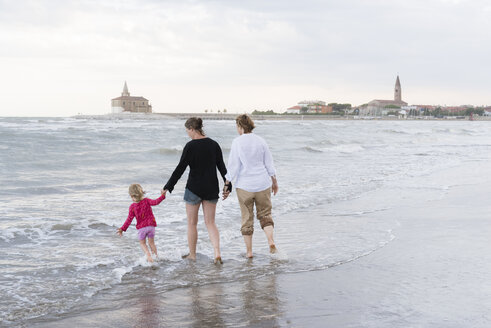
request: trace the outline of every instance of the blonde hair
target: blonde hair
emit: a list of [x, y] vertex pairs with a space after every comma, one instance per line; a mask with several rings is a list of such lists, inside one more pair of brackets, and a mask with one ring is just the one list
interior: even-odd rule
[[250, 133], [255, 127], [253, 120], [250, 117], [250, 116], [246, 114], [241, 114], [243, 115], [239, 115], [236, 119], [236, 122], [237, 126], [242, 128], [244, 131], [244, 133]]
[[129, 187], [129, 195], [137, 201], [139, 202], [140, 201], [144, 198], [145, 192], [141, 186], [140, 184], [131, 184]]

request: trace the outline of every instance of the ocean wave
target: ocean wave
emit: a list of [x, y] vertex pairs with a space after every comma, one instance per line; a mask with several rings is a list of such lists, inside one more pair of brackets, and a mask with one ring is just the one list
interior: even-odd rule
[[318, 153], [322, 153], [323, 151], [324, 150], [311, 146], [305, 146], [300, 149], [307, 151], [308, 152]]
[[366, 149], [362, 146], [358, 144], [345, 144], [343, 145], [339, 145], [331, 148], [327, 148], [327, 150], [334, 152], [345, 153], [352, 153], [359, 152], [364, 150]]
[[[27, 244], [25, 243], [32, 244], [43, 243], [57, 236], [61, 238], [64, 235], [71, 232], [73, 228], [80, 225], [73, 222], [47, 222], [47, 219], [43, 218], [32, 218], [34, 221], [43, 222], [38, 224], [26, 223], [21, 225], [0, 229], [0, 240], [14, 245]], [[83, 223], [81, 227], [85, 225]]]
[[385, 129], [381, 130], [382, 132], [392, 134], [401, 134], [405, 135], [410, 134], [409, 132], [401, 130], [391, 129]]
[[102, 222], [96, 222], [98, 223], [93, 223], [88, 225], [88, 228], [96, 230], [102, 229], [106, 229], [113, 226], [110, 225]]
[[[170, 154], [177, 154], [182, 152], [183, 148], [183, 146], [181, 145], [177, 145], [167, 148], [158, 148], [156, 151], [161, 154], [165, 155]], [[152, 151], [153, 152], [156, 150]]]
[[461, 129], [455, 128], [440, 128], [438, 129], [433, 129], [433, 132], [436, 132], [441, 134], [456, 135], [462, 135], [469, 136], [478, 135], [478, 133], [476, 131], [468, 129], [462, 128]]
[[352, 212], [348, 211], [348, 212], [341, 211], [337, 212], [331, 212], [327, 215], [329, 216], [338, 217], [353, 217], [362, 216], [368, 214], [373, 214], [379, 212], [383, 212], [391, 209], [393, 207], [382, 207], [380, 208], [364, 210], [363, 210]]
[[52, 231], [69, 231], [75, 226], [72, 224], [54, 224], [51, 228]]
[[310, 146], [304, 146], [300, 148], [301, 150], [312, 153], [336, 152], [341, 153], [353, 153], [365, 150], [365, 149], [362, 145], [358, 144], [339, 144], [337, 145], [325, 147], [319, 147], [308, 145]]

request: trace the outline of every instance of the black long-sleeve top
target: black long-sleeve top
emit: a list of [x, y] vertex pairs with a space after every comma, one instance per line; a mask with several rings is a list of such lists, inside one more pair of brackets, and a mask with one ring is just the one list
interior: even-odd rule
[[173, 191], [174, 187], [188, 166], [190, 169], [186, 188], [204, 200], [211, 200], [219, 198], [219, 187], [217, 175], [217, 167], [224, 181], [227, 171], [223, 159], [221, 148], [217, 142], [209, 138], [190, 140], [184, 147], [179, 164], [178, 164], [164, 188], [171, 192]]

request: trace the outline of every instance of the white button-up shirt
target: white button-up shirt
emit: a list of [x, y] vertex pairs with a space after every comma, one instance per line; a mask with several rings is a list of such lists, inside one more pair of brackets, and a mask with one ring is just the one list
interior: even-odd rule
[[245, 133], [233, 140], [230, 153], [228, 160], [226, 179], [235, 183], [235, 187], [251, 192], [257, 192], [262, 191], [272, 186], [271, 176], [276, 175], [271, 153], [264, 139], [252, 133]]

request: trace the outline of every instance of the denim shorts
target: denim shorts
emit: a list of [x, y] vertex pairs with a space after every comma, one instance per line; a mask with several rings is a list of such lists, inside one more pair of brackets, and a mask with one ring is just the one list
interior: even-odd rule
[[[184, 201], [188, 204], [192, 205], [196, 205], [202, 202], [204, 200], [186, 188], [185, 190], [184, 197]], [[218, 199], [215, 199], [211, 200], [205, 200], [207, 201], [216, 204], [218, 201]]]

